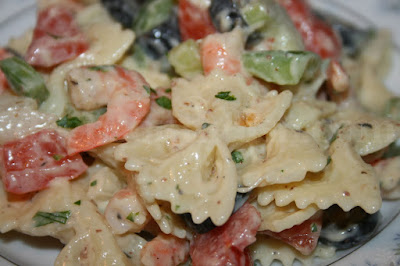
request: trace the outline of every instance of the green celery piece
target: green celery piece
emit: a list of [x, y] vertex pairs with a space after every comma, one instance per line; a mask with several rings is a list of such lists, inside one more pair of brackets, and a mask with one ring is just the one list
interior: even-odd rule
[[49, 96], [49, 92], [46, 87], [45, 83], [41, 75], [31, 66], [22, 59], [16, 56], [0, 60], [0, 68], [5, 75], [12, 89], [16, 94], [26, 96], [34, 99], [40, 104], [46, 100]]
[[386, 104], [384, 112], [385, 116], [386, 116], [392, 119], [400, 121], [400, 97], [395, 97], [390, 99], [389, 99]]
[[202, 66], [200, 56], [200, 51], [198, 43], [191, 39], [180, 44], [172, 49], [168, 54], [168, 60], [174, 68], [176, 73], [185, 78], [190, 79], [199, 74], [202, 74]]
[[312, 78], [320, 67], [321, 63], [319, 56], [311, 52], [305, 51], [289, 51], [271, 50], [269, 51], [263, 51], [247, 52], [243, 54], [243, 62], [245, 67], [249, 73], [268, 82], [275, 83], [281, 85], [295, 85], [299, 83], [301, 79], [308, 80]]
[[161, 24], [169, 18], [171, 14], [172, 9], [174, 5], [174, 0], [153, 0], [148, 2], [141, 7], [138, 13], [138, 16], [134, 23], [133, 29], [136, 34], [140, 35], [148, 31]]
[[267, 6], [263, 3], [260, 3], [259, 1], [255, 1], [247, 4], [241, 9], [241, 12], [247, 24], [252, 28], [256, 29], [260, 28], [266, 24], [271, 18], [268, 12]]

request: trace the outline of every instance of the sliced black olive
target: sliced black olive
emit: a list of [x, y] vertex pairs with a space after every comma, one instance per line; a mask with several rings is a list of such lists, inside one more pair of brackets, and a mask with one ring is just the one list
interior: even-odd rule
[[216, 28], [219, 32], [226, 32], [230, 31], [237, 26], [242, 26], [246, 25], [244, 20], [240, 13], [240, 0], [212, 0], [209, 10], [210, 15], [213, 23]]
[[348, 212], [344, 212], [339, 206], [335, 205], [324, 211], [323, 225], [319, 241], [324, 244], [335, 247], [340, 250], [350, 248], [356, 246], [369, 240], [375, 233], [381, 216], [379, 212], [372, 214], [367, 213], [359, 207], [354, 208]]
[[176, 12], [166, 21], [160, 25], [145, 33], [137, 38], [137, 43], [145, 52], [148, 55], [154, 59], [158, 59], [164, 55], [166, 55], [168, 51], [180, 43], [181, 40]]
[[[192, 219], [192, 217], [190, 213], [183, 213], [185, 214], [181, 214], [181, 216], [188, 227], [190, 228], [197, 233], [201, 234], [206, 233], [211, 230], [215, 228], [216, 226], [211, 220], [210, 218], [206, 219], [203, 223], [199, 224], [194, 223]], [[246, 202], [249, 197], [249, 193], [237, 193], [236, 195], [234, 208], [233, 213], [235, 212]]]
[[190, 213], [185, 213], [180, 215], [183, 219], [186, 225], [190, 228], [195, 232], [201, 234], [207, 233], [216, 227], [214, 223], [212, 222], [210, 218], [206, 219], [203, 223], [199, 224], [194, 223], [192, 219], [192, 217]]
[[133, 22], [136, 17], [138, 10], [140, 6], [144, 0], [101, 0], [102, 3], [112, 17], [117, 21], [121, 23], [124, 27], [129, 28], [132, 26]]

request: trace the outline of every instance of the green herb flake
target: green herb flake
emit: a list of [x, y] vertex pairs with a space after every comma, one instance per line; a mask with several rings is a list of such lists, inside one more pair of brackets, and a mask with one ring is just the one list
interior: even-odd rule
[[180, 205], [176, 205], [175, 207], [175, 211], [178, 211], [180, 207]]
[[54, 154], [53, 157], [56, 161], [59, 161], [64, 158], [64, 156], [59, 154]]
[[285, 170], [281, 169], [281, 173], [284, 173], [284, 171]]
[[160, 97], [155, 100], [158, 105], [166, 109], [171, 110], [172, 108], [172, 106], [171, 99], [165, 96], [162, 96]]
[[317, 232], [318, 230], [318, 228], [316, 224], [314, 223], [312, 223], [311, 228], [311, 232]]
[[126, 218], [128, 220], [132, 222], [134, 222], [135, 218], [140, 214], [140, 212], [136, 212], [136, 213], [131, 212]]
[[203, 123], [201, 127], [201, 129], [206, 129], [207, 128], [212, 124], [207, 123]]
[[83, 122], [77, 117], [70, 117], [67, 115], [61, 119], [56, 121], [56, 124], [61, 127], [66, 128], [70, 128], [70, 129], [83, 125]]
[[157, 94], [156, 90], [155, 90], [149, 86], [145, 85], [143, 85], [143, 87], [149, 95], [152, 93], [154, 93], [156, 96]]
[[171, 91], [171, 88], [167, 88], [169, 89], [165, 89], [166, 94], [167, 93], [171, 93], [172, 89]]
[[229, 101], [233, 101], [237, 99], [236, 98], [234, 95], [230, 95], [231, 92], [229, 91], [222, 91], [215, 95], [215, 97], [221, 99]]
[[176, 188], [176, 189], [180, 195], [183, 195], [183, 192], [180, 188], [179, 184], [177, 184], [175, 188]]
[[88, 67], [89, 70], [96, 71], [107, 72], [113, 69], [114, 67], [111, 65], [99, 65], [97, 66], [92, 66]]
[[332, 144], [337, 138], [338, 134], [340, 130], [341, 129], [342, 129], [344, 125], [341, 125], [338, 129], [333, 135], [329, 142], [329, 144]]
[[242, 153], [239, 151], [235, 150], [233, 151], [232, 151], [231, 155], [234, 162], [238, 164], [239, 163], [243, 163], [244, 161], [244, 159]]
[[331, 156], [328, 156], [327, 161], [326, 167], [327, 166], [331, 163], [331, 160], [332, 162]]
[[41, 211], [37, 212], [33, 218], [35, 225], [33, 226], [38, 227], [42, 226], [56, 222], [61, 224], [65, 224], [69, 217], [70, 217], [71, 213], [70, 211], [56, 212], [51, 213], [47, 212], [39, 212]]
[[81, 200], [77, 200], [79, 201], [74, 202], [74, 204], [80, 206], [81, 204]]
[[95, 180], [91, 182], [90, 185], [91, 187], [92, 185], [92, 187], [97, 185], [97, 180]]

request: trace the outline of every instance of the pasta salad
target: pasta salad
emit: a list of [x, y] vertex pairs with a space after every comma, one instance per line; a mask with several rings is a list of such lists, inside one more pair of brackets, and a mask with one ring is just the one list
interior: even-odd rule
[[0, 52], [0, 232], [18, 231], [31, 236], [52, 236], [65, 244], [54, 265], [271, 265], [275, 260], [290, 266], [296, 261], [309, 266], [316, 258], [325, 259], [335, 256], [335, 252], [361, 245], [374, 234], [379, 223], [382, 201], [400, 199], [400, 148], [396, 143], [400, 135], [400, 98], [388, 90], [383, 82], [389, 70], [393, 46], [389, 32], [384, 30], [361, 30], [330, 17], [319, 15], [303, 0], [37, 0], [37, 24], [21, 36], [12, 39]]

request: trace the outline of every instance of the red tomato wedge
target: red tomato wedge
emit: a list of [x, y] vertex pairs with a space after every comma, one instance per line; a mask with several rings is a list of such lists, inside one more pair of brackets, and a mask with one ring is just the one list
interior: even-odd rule
[[323, 58], [329, 58], [336, 59], [340, 56], [341, 50], [341, 42], [339, 38], [331, 27], [323, 21], [316, 17], [312, 12], [305, 0], [278, 0], [279, 4], [286, 9], [295, 26], [300, 33], [304, 41], [307, 50], [309, 50], [319, 55]]
[[[9, 86], [8, 87], [8, 82], [4, 74], [0, 69], [0, 94], [4, 92]], [[2, 60], [12, 56], [12, 55], [3, 48], [0, 48], [0, 60]]]
[[2, 179], [6, 191], [17, 194], [22, 194], [41, 190], [47, 187], [50, 181], [58, 177], [72, 179], [77, 177], [86, 171], [87, 165], [83, 162], [82, 158], [79, 154], [71, 156], [67, 156], [67, 150], [65, 146], [65, 139], [53, 130], [44, 130], [37, 133], [33, 134], [21, 139], [9, 142], [0, 147], [0, 162], [2, 173]]
[[310, 255], [317, 245], [321, 230], [322, 226], [322, 212], [319, 212], [313, 216], [309, 219], [302, 223], [293, 227], [282, 231], [278, 233], [269, 231], [264, 231], [259, 233], [265, 234], [280, 240], [292, 246], [300, 252], [305, 255]]
[[194, 39], [196, 40], [204, 38], [208, 35], [217, 32], [213, 24], [207, 8], [201, 8], [195, 5], [189, 0], [179, 0], [178, 15], [179, 26], [181, 37], [183, 41], [190, 39]]
[[207, 266], [211, 265], [216, 266], [221, 265], [251, 265], [251, 259], [245, 248], [256, 240], [256, 234], [261, 222], [261, 218], [259, 212], [251, 205], [246, 203], [235, 213], [234, 213], [224, 225], [216, 228], [204, 234], [198, 234], [194, 236], [194, 240], [191, 244], [190, 253], [192, 260], [194, 266]]
[[74, 12], [66, 6], [57, 6], [53, 5], [39, 12], [36, 26], [33, 35], [33, 39], [28, 49], [25, 59], [31, 65], [39, 67], [52, 67], [64, 62], [75, 58], [88, 49], [89, 45], [84, 36], [80, 31], [74, 20]]

